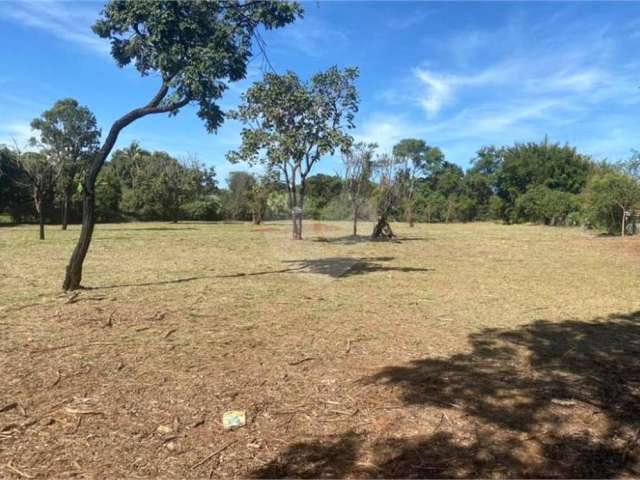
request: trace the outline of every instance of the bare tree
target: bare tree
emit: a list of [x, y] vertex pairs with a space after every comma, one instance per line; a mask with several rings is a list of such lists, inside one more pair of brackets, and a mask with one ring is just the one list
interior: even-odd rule
[[58, 164], [54, 161], [52, 157], [40, 152], [36, 152], [32, 151], [22, 152], [16, 147], [16, 153], [15, 157], [21, 169], [28, 179], [34, 205], [39, 221], [39, 236], [40, 240], [45, 240], [45, 219], [47, 204], [52, 200], [54, 188], [56, 184], [58, 174], [60, 170]]
[[361, 209], [368, 199], [371, 188], [371, 179], [373, 164], [373, 156], [378, 144], [359, 142], [343, 153], [342, 158], [344, 166], [344, 185], [351, 203], [353, 220], [353, 236], [357, 236], [357, 220]]
[[374, 163], [374, 173], [377, 183], [375, 195], [377, 202], [377, 212], [378, 218], [373, 230], [371, 237], [373, 239], [390, 239], [395, 236], [389, 223], [390, 217], [396, 212], [399, 199], [399, 179], [402, 169], [403, 161], [393, 155], [383, 154], [378, 156]]

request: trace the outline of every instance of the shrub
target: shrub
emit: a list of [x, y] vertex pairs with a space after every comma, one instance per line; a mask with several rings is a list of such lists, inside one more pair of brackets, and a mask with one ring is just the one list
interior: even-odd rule
[[218, 200], [215, 196], [208, 196], [210, 197], [189, 202], [182, 205], [181, 208], [182, 213], [185, 219], [200, 221], [209, 221], [221, 219], [220, 210], [220, 204]]
[[517, 198], [511, 216], [513, 222], [523, 222], [527, 221], [546, 224], [544, 225], [566, 225], [568, 216], [575, 212], [579, 212], [580, 208], [580, 201], [577, 195], [567, 192], [557, 190], [553, 190], [544, 186], [537, 186], [531, 188], [525, 193]]

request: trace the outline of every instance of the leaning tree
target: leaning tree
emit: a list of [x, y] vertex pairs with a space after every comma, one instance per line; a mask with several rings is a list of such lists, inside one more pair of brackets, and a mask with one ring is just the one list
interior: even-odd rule
[[243, 96], [241, 106], [229, 116], [246, 124], [241, 133], [242, 143], [238, 150], [229, 152], [226, 157], [233, 163], [244, 161], [254, 165], [260, 163], [281, 172], [287, 187], [289, 207], [292, 213], [293, 239], [302, 239], [302, 217], [307, 177], [323, 155], [334, 154], [337, 149], [345, 150], [352, 144], [352, 137], [346, 132], [354, 126], [354, 116], [358, 109], [358, 95], [354, 83], [358, 75], [358, 68], [347, 68], [343, 70], [333, 67], [326, 71], [318, 73], [307, 82], [301, 81], [293, 71], [282, 75], [268, 73], [263, 80], [254, 84]]
[[75, 99], [67, 98], [56, 102], [53, 107], [31, 122], [31, 128], [39, 132], [39, 140], [47, 156], [56, 160], [60, 170], [58, 174], [58, 185], [62, 198], [62, 229], [67, 230], [69, 205], [76, 183], [77, 177], [96, 153], [101, 133], [97, 126], [95, 117], [87, 107], [81, 106]]
[[80, 288], [83, 263], [89, 248], [95, 223], [95, 192], [96, 180], [121, 131], [132, 122], [149, 115], [162, 114], [176, 115], [180, 109], [192, 103], [198, 106], [198, 115], [204, 122], [208, 131], [213, 132], [222, 124], [224, 116], [217, 102], [228, 87], [228, 82], [238, 81], [246, 77], [248, 62], [252, 56], [252, 47], [259, 28], [273, 29], [289, 24], [303, 14], [300, 4], [280, 1], [196, 0], [167, 0], [157, 1], [114, 0], [106, 5], [93, 29], [100, 37], [111, 40], [111, 53], [120, 68], [132, 64], [142, 76], [156, 75], [161, 81], [159, 89], [147, 103], [130, 111], [115, 121], [102, 145], [89, 166], [83, 182], [83, 216], [81, 233], [66, 270], [63, 287], [66, 291]]
[[358, 142], [342, 154], [344, 170], [344, 179], [343, 184], [348, 195], [351, 204], [353, 220], [353, 236], [357, 236], [357, 220], [363, 205], [367, 202], [371, 188], [371, 179], [373, 163], [373, 157], [378, 144], [372, 143]]

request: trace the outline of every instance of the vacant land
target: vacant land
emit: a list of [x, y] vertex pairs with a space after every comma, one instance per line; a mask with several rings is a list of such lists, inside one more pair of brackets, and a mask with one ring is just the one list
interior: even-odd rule
[[[38, 242], [35, 227], [0, 227], [0, 476], [37, 477], [300, 477], [567, 477], [640, 476], [640, 417], [640, 242], [600, 237], [574, 229], [485, 224], [394, 226], [401, 239], [388, 243], [349, 239], [349, 223], [305, 223], [305, 241], [291, 241], [289, 224], [126, 224], [98, 226], [85, 269], [85, 290], [73, 295], [60, 294], [63, 269], [79, 230], [47, 229], [48, 240]], [[248, 426], [225, 433], [220, 423], [224, 410], [247, 410]]]

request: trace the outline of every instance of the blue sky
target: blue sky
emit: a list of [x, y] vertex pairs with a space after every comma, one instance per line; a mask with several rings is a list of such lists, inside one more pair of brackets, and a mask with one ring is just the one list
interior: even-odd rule
[[[628, 157], [632, 148], [640, 148], [640, 3], [516, 3], [308, 2], [304, 19], [282, 30], [265, 34], [270, 62], [278, 72], [293, 70], [304, 78], [331, 65], [360, 67], [358, 86], [362, 102], [354, 135], [357, 139], [378, 142], [381, 151], [389, 150], [398, 139], [420, 137], [443, 150], [447, 159], [465, 167], [481, 145], [541, 140], [547, 134], [552, 141], [568, 142], [597, 158], [615, 160]], [[93, 110], [104, 132], [123, 113], [146, 102], [158, 88], [156, 77], [141, 78], [133, 69], [119, 69], [109, 55], [109, 46], [89, 30], [101, 8], [101, 3], [41, 1], [17, 2], [1, 1], [0, 6], [0, 121], [0, 143], [29, 138], [29, 121], [60, 98], [72, 96]], [[176, 118], [148, 117], [127, 128], [120, 137], [117, 148], [137, 138], [145, 148], [166, 150], [179, 157], [196, 155], [199, 160], [216, 167], [220, 179], [239, 167], [227, 164], [224, 153], [238, 145], [240, 125], [229, 121], [214, 135], [208, 134], [192, 108], [185, 108]], [[221, 102], [224, 109], [233, 108], [243, 90], [262, 75], [263, 61], [258, 57], [252, 62], [248, 79], [233, 86]], [[338, 157], [324, 159], [317, 170], [332, 174], [340, 169]]]

